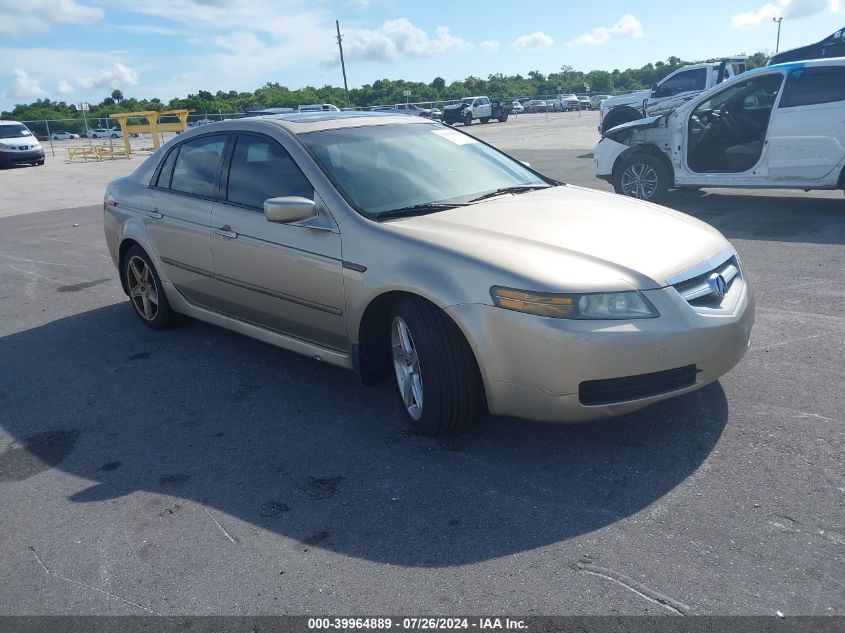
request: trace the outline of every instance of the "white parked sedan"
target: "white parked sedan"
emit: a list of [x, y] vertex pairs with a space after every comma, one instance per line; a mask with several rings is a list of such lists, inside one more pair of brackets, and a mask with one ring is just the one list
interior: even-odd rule
[[67, 140], [76, 139], [80, 138], [78, 134], [67, 132], [55, 132], [50, 136], [54, 140]]

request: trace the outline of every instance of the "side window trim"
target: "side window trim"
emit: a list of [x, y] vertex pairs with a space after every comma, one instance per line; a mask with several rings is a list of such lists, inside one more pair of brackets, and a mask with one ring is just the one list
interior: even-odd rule
[[256, 138], [269, 143], [274, 144], [287, 154], [295, 167], [299, 170], [306, 182], [313, 188], [316, 196], [316, 189], [296, 161], [291, 153], [284, 145], [276, 139], [268, 135], [256, 132], [242, 132], [240, 131], [230, 135], [230, 141], [224, 153], [224, 160], [222, 163], [222, 173], [219, 181], [218, 196], [218, 200], [223, 203], [245, 209], [250, 211], [264, 213], [263, 208], [253, 206], [228, 200], [228, 187], [231, 167], [235, 149], [238, 141], [241, 137], [247, 137]]

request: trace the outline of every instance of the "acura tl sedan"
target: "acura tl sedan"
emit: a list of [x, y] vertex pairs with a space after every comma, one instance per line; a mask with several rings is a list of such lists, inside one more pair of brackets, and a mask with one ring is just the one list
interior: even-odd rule
[[645, 202], [559, 183], [463, 132], [415, 117], [360, 112], [319, 112], [224, 121], [189, 130], [153, 154], [133, 174], [110, 183], [104, 201], [105, 236], [124, 289], [138, 318], [150, 328], [166, 328], [184, 314], [356, 372], [366, 385], [395, 380], [403, 410], [414, 429], [427, 434], [458, 432], [486, 413], [543, 421], [580, 421], [626, 413], [702, 387], [732, 369], [748, 348], [753, 318], [753, 298], [738, 253], [717, 230], [691, 217]]

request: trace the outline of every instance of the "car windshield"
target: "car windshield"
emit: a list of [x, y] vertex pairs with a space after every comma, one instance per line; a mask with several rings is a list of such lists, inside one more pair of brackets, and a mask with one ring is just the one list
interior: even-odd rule
[[464, 98], [463, 100], [462, 98], [462, 103], [469, 105], [472, 105], [474, 101], [474, 98]]
[[394, 124], [334, 129], [302, 134], [298, 136], [353, 204], [368, 217], [376, 219], [385, 212], [436, 205], [461, 205], [500, 189], [541, 188], [549, 186], [552, 181], [547, 181], [518, 162], [466, 134], [439, 125], [424, 124]]
[[22, 124], [5, 124], [0, 126], [0, 138], [11, 138], [31, 136], [31, 132]]

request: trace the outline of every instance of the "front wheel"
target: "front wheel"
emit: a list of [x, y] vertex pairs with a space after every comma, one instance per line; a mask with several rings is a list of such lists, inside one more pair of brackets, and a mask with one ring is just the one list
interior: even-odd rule
[[621, 163], [614, 171], [613, 182], [616, 193], [656, 203], [664, 198], [671, 184], [669, 171], [662, 160], [649, 154], [636, 154], [625, 159]]
[[473, 115], [468, 113], [465, 117], [464, 120], [464, 125], [469, 127], [472, 123], [473, 117], [471, 116]]
[[146, 252], [140, 246], [136, 245], [130, 248], [124, 257], [123, 273], [131, 304], [136, 314], [143, 324], [153, 329], [165, 329], [177, 324], [178, 316], [171, 308], [166, 296], [159, 276]]
[[482, 412], [483, 388], [472, 351], [459, 329], [439, 308], [424, 300], [411, 297], [402, 297], [395, 305], [389, 321], [391, 353], [400, 400], [413, 428], [426, 435], [454, 434], [466, 430]]

